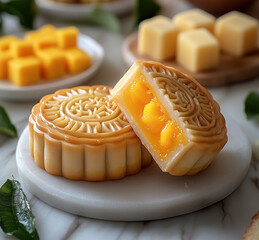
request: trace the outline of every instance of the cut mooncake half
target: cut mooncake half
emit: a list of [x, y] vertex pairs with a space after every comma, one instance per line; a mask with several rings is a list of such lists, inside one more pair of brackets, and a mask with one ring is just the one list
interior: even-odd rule
[[186, 175], [193, 175], [208, 167], [217, 154], [224, 146], [227, 141], [227, 131], [224, 117], [220, 112], [220, 108], [209, 92], [191, 77], [182, 73], [171, 67], [167, 67], [157, 62], [153, 62], [137, 61], [120, 80], [112, 91], [111, 97], [118, 105], [127, 118], [136, 133], [159, 166], [164, 171], [177, 176]]
[[43, 97], [40, 102], [33, 107], [29, 120], [29, 140], [30, 152], [36, 164], [41, 168], [54, 175], [62, 176], [69, 179], [77, 180], [100, 181], [114, 179], [120, 179], [128, 175], [132, 175], [137, 173], [143, 168], [148, 166], [151, 162], [152, 157], [142, 144], [134, 132], [123, 113], [121, 112], [116, 103], [108, 99], [112, 88], [105, 86], [95, 86], [89, 87], [83, 86], [70, 89], [66, 89], [60, 90], [53, 94]]

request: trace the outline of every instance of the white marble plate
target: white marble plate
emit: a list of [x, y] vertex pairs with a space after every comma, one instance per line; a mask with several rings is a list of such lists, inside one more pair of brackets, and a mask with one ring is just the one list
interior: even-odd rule
[[[88, 14], [91, 12], [93, 4], [69, 4], [60, 2], [56, 2], [51, 0], [36, 0], [36, 2], [41, 12], [50, 15], [63, 19], [86, 19]], [[116, 0], [116, 1], [104, 3], [99, 3], [100, 6], [105, 9], [117, 15], [121, 15], [133, 9], [134, 4], [134, 0]]]
[[175, 177], [161, 172], [154, 162], [149, 168], [142, 170], [139, 174], [116, 181], [96, 182], [70, 181], [62, 177], [57, 177], [50, 175], [43, 170], [37, 167], [30, 155], [28, 141], [28, 126], [24, 131], [19, 140], [16, 153], [18, 170], [22, 181], [29, 191], [48, 204], [62, 210], [78, 215], [95, 218], [109, 220], [132, 221], [161, 219], [187, 213], [198, 210], [214, 203], [224, 198], [234, 191], [242, 181], [246, 175], [250, 164], [251, 156], [251, 151], [249, 143], [246, 137], [237, 124], [227, 117], [227, 124], [229, 141], [209, 168], [195, 176]]
[[101, 66], [104, 56], [104, 51], [100, 44], [93, 39], [86, 35], [80, 34], [78, 40], [78, 47], [87, 52], [91, 56], [92, 60], [92, 64], [90, 68], [78, 74], [74, 75], [67, 75], [61, 78], [50, 81], [46, 81], [42, 80], [37, 84], [28, 86], [18, 87], [14, 85], [8, 81], [0, 81], [0, 99], [7, 100], [25, 100], [23, 101], [40, 99], [41, 97], [60, 89], [64, 88], [68, 88], [79, 85], [83, 84], [93, 76]]

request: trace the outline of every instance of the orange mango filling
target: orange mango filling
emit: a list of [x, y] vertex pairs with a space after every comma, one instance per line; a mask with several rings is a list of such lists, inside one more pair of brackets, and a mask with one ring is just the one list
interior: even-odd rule
[[170, 118], [169, 114], [166, 110], [162, 105], [151, 88], [146, 81], [145, 76], [140, 73], [136, 77], [129, 87], [125, 90], [124, 95], [124, 101], [128, 110], [133, 117], [138, 126], [151, 144], [156, 153], [164, 160], [179, 144], [186, 145], [187, 141], [183, 130], [176, 121]]

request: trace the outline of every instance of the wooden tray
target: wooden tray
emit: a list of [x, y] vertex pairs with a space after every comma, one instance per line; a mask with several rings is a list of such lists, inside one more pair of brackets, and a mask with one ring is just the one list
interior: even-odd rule
[[[196, 73], [188, 70], [182, 66], [176, 63], [175, 59], [160, 62], [165, 65], [174, 67], [185, 73], [190, 75], [200, 82], [203, 86], [208, 87], [222, 86], [223, 85], [239, 82], [246, 81], [259, 76], [259, 40], [258, 45], [257, 51], [243, 57], [235, 57], [225, 53], [221, 53], [220, 58], [220, 64], [218, 68], [210, 71]], [[137, 60], [154, 60], [148, 57], [138, 54], [137, 49], [138, 34], [134, 33], [125, 39], [123, 47], [123, 56], [124, 60], [129, 67]]]

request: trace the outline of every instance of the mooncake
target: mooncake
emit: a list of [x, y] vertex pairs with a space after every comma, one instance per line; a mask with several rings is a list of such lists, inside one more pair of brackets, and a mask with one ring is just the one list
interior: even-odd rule
[[120, 179], [128, 175], [132, 175], [137, 173], [143, 168], [148, 166], [151, 162], [152, 157], [141, 143], [128, 122], [125, 116], [120, 110], [116, 103], [108, 99], [112, 88], [105, 86], [93, 86], [91, 87], [83, 86], [70, 89], [66, 89], [60, 90], [53, 94], [43, 97], [40, 102], [33, 107], [29, 120], [29, 143], [31, 155], [37, 165], [51, 174], [65, 177], [69, 179], [78, 180], [99, 181], [116, 179]]
[[167, 67], [157, 62], [136, 61], [132, 66], [116, 85], [112, 91], [111, 99], [115, 101], [126, 116], [131, 125], [143, 144], [151, 154], [156, 162], [162, 170], [176, 176], [187, 175], [193, 175], [208, 167], [218, 153], [224, 146], [227, 141], [227, 132], [224, 118], [220, 111], [220, 108], [209, 92], [191, 77], [182, 73], [171, 67]]

